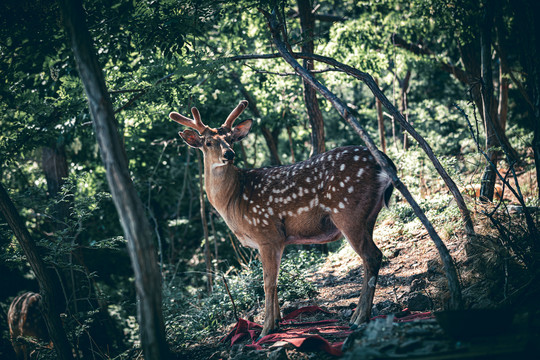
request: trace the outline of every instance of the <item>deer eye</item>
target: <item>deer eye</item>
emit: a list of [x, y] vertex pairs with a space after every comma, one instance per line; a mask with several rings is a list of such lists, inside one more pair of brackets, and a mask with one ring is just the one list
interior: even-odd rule
[[207, 148], [208, 147], [212, 146], [212, 142], [208, 141], [206, 143]]

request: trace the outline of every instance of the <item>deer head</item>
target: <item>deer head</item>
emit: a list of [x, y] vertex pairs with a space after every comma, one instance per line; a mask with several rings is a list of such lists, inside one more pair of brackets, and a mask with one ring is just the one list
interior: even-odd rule
[[229, 115], [225, 121], [220, 127], [216, 129], [208, 127], [202, 122], [199, 111], [194, 106], [191, 110], [194, 120], [186, 117], [176, 112], [171, 112], [169, 117], [176, 122], [189, 127], [198, 132], [188, 129], [178, 133], [189, 146], [202, 150], [205, 156], [205, 163], [210, 163], [212, 170], [231, 163], [234, 161], [235, 154], [232, 148], [233, 143], [241, 140], [246, 137], [250, 130], [253, 123], [251, 119], [243, 121], [233, 128], [234, 121], [238, 118], [248, 105], [247, 101], [243, 100], [238, 105]]

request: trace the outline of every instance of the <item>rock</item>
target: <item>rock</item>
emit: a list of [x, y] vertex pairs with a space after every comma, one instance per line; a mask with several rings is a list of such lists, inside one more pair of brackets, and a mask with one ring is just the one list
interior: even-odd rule
[[268, 355], [268, 359], [271, 360], [288, 360], [288, 356], [285, 348], [284, 347], [280, 347], [275, 350], [271, 351]]
[[392, 300], [385, 300], [383, 301], [378, 303], [373, 306], [372, 311], [372, 316], [385, 315], [396, 313], [400, 312], [402, 309], [400, 305], [391, 301]]
[[411, 292], [415, 292], [420, 291], [425, 289], [426, 285], [426, 281], [424, 279], [418, 278], [420, 279], [414, 279], [411, 284], [410, 289]]
[[400, 346], [396, 349], [396, 353], [401, 354], [407, 353], [415, 350], [420, 348], [423, 344], [421, 340], [415, 339], [411, 340], [408, 340], [399, 345]]
[[419, 292], [416, 292], [409, 295], [407, 303], [407, 308], [412, 311], [424, 311], [428, 310], [432, 308], [432, 303], [431, 299], [427, 296]]
[[442, 266], [438, 259], [436, 258], [432, 259], [429, 259], [427, 263], [428, 273], [435, 274], [442, 274]]

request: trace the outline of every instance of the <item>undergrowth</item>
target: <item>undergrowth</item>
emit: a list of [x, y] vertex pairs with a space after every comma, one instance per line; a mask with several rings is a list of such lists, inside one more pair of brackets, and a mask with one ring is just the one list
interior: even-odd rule
[[[235, 322], [233, 307], [224, 282], [224, 276], [239, 317], [249, 317], [250, 315], [262, 313], [264, 306], [264, 295], [262, 266], [259, 260], [254, 260], [239, 270], [234, 270], [228, 275], [216, 274], [212, 294], [198, 288], [185, 287], [181, 280], [177, 280], [173, 283], [163, 287], [163, 307], [168, 339], [170, 344], [176, 344], [180, 347], [200, 341], [210, 336], [217, 329]], [[306, 274], [313, 271], [315, 266], [325, 261], [322, 254], [317, 252], [293, 249], [292, 251], [287, 251], [282, 260], [278, 283], [278, 290], [280, 305], [285, 301], [315, 296], [317, 292], [316, 286], [305, 278]]]

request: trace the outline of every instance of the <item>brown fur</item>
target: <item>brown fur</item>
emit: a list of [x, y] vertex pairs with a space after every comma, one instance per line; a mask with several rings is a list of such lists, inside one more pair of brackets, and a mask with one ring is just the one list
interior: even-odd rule
[[29, 359], [30, 354], [30, 350], [27, 344], [28, 341], [32, 342], [34, 340], [19, 340], [19, 337], [24, 337], [46, 342], [50, 339], [39, 307], [41, 301], [41, 297], [38, 293], [28, 292], [16, 297], [11, 304], [8, 313], [8, 322], [10, 333], [11, 342], [16, 354], [17, 359]]

